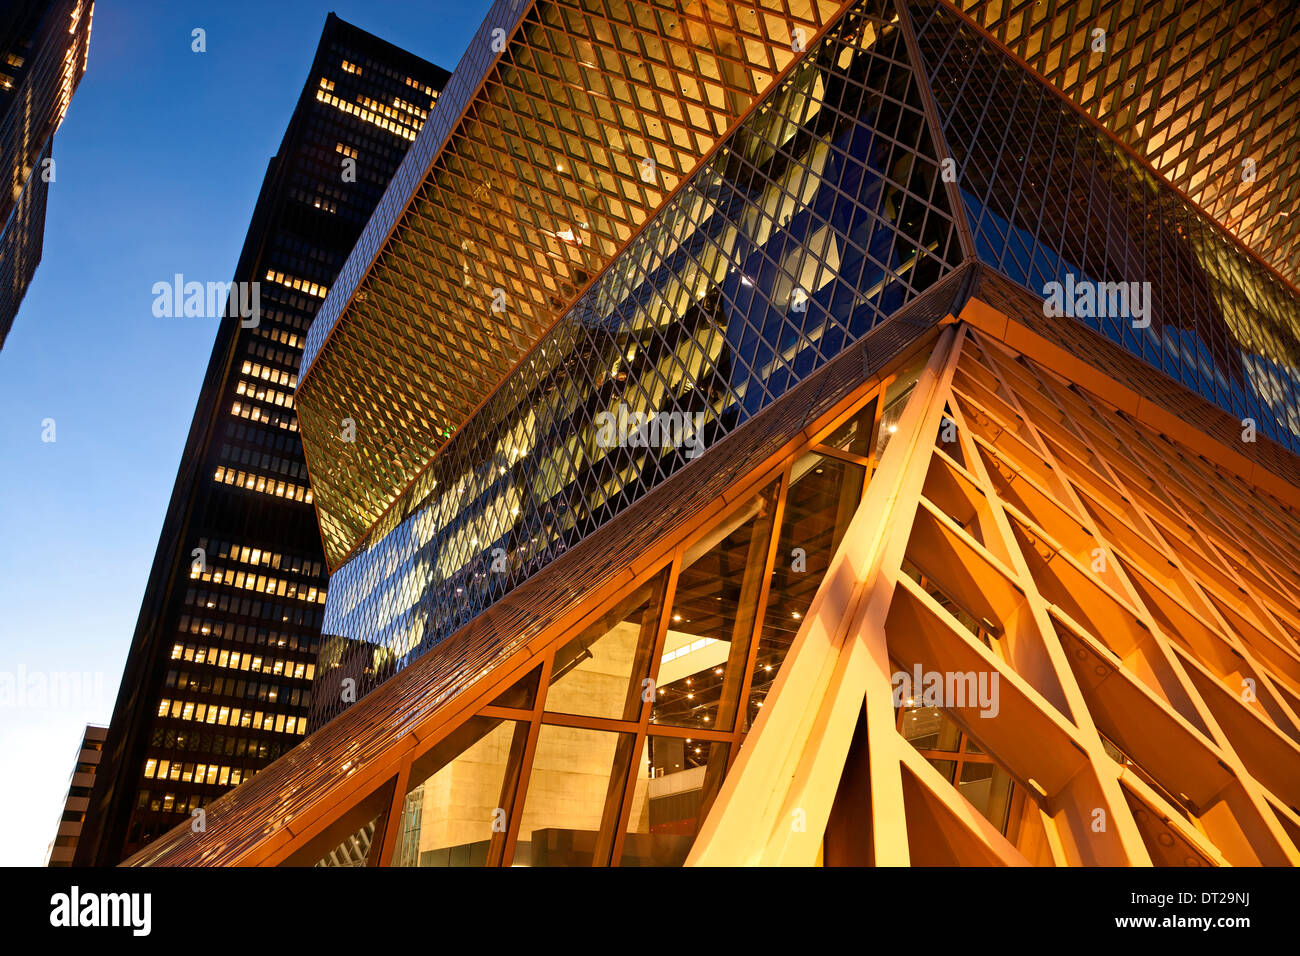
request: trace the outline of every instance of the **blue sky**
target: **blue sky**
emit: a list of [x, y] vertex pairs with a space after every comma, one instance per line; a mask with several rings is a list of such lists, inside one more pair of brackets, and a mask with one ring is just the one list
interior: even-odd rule
[[[109, 719], [176, 470], [216, 330], [216, 319], [155, 319], [151, 286], [177, 273], [225, 278], [232, 275], [267, 163], [276, 150], [302, 87], [328, 12], [452, 70], [489, 5], [488, 0], [212, 0], [208, 3], [136, 0], [102, 0], [96, 6], [88, 69], [55, 140], [56, 180], [51, 188], [42, 262], [0, 356], [0, 674], [88, 674], [73, 699], [44, 706], [33, 700], [0, 706], [0, 812], [7, 838], [0, 842], [0, 865], [41, 865], [54, 834], [83, 726]], [[191, 30], [207, 31], [207, 53], [191, 52]], [[54, 442], [42, 441], [44, 420], [54, 419]]]

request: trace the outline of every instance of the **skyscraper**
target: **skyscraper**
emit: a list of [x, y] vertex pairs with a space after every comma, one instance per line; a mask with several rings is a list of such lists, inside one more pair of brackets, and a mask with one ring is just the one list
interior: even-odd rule
[[41, 257], [49, 183], [57, 180], [57, 167], [52, 165], [52, 141], [86, 68], [93, 11], [91, 0], [11, 0], [0, 9], [0, 173], [5, 177], [0, 195], [0, 342], [2, 347]]
[[71, 866], [81, 834], [95, 776], [102, 758], [102, 751], [107, 728], [95, 725], [87, 725], [79, 745], [75, 764], [54, 840], [50, 844], [46, 865], [53, 867]]
[[493, 5], [408, 163], [404, 197], [376, 214], [309, 331], [297, 398], [331, 575], [323, 632], [342, 652], [316, 674], [311, 742], [210, 806], [207, 833], [174, 830], [132, 861], [139, 864], [498, 865], [851, 864], [1300, 865], [1300, 618], [1300, 293], [1131, 149], [951, 4], [930, 0], [591, 5], [572, 0]]
[[[291, 748], [303, 735], [327, 580], [293, 400], [305, 332], [327, 290], [428, 115], [448, 74], [442, 69], [329, 15], [309, 76], [277, 154], [270, 162], [236, 271], [229, 305], [224, 312], [167, 513], [117, 700], [78, 863], [108, 865], [118, 861]], [[162, 277], [154, 292], [178, 312], [196, 277]]]

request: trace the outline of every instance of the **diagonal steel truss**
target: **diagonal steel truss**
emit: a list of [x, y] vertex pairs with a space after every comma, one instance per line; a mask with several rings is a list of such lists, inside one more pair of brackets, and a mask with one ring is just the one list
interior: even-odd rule
[[[952, 331], [934, 354], [888, 450], [773, 692], [689, 857], [696, 864], [811, 864], [820, 860], [887, 865], [1294, 865], [1300, 861], [1300, 695], [1295, 562], [1300, 533], [1294, 502], [1284, 503], [994, 339], [968, 326]], [[985, 819], [937, 769], [934, 753], [929, 760], [897, 730], [890, 679], [901, 671], [997, 674], [1001, 705], [992, 719], [969, 701], [946, 712], [1021, 787], [1027, 799], [1011, 802], [1005, 830]], [[869, 839], [851, 825], [855, 783], [869, 793]]]
[[[588, 813], [589, 863], [614, 864], [635, 851], [646, 738], [692, 740], [705, 749], [700, 821], [687, 864], [1064, 865], [1295, 865], [1300, 862], [1300, 613], [1300, 492], [1282, 481], [1246, 480], [1248, 458], [1119, 383], [977, 298], [923, 341], [847, 391], [821, 382], [808, 415], [769, 417], [759, 440], [715, 450], [700, 466], [721, 470], [663, 524], [605, 529], [633, 549], [618, 573], [553, 615], [537, 602], [519, 611], [543, 622], [489, 663], [472, 663], [471, 644], [451, 643], [437, 673], [476, 669], [451, 697], [438, 694], [432, 657], [396, 677], [257, 778], [212, 805], [205, 834], [180, 827], [131, 861], [138, 864], [306, 864], [329, 859], [373, 828], [365, 865], [399, 863], [412, 796], [496, 728], [502, 735], [497, 829], [481, 819], [483, 863], [508, 865], [525, 851], [529, 786], [548, 787], [547, 738], [607, 740]], [[756, 521], [728, 650], [722, 691], [708, 726], [661, 719], [639, 688], [661, 678], [670, 616], [689, 554], [746, 520]], [[797, 463], [810, 455], [870, 474], [770, 687], [758, 668], [783, 523]], [[648, 595], [620, 715], [576, 714], [550, 690], [574, 661], [565, 650], [634, 595]], [[996, 698], [895, 696], [898, 673], [983, 677]], [[573, 569], [568, 564], [537, 576], [537, 595], [565, 593]], [[873, 441], [859, 447], [837, 439], [855, 421]], [[517, 627], [508, 609], [482, 628]]]

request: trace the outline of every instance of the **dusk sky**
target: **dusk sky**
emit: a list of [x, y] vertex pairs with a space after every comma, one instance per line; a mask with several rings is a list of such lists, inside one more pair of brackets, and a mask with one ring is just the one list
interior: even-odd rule
[[[268, 161], [275, 153], [307, 75], [329, 11], [451, 71], [489, 6], [488, 0], [223, 0], [219, 3], [101, 0], [95, 7], [88, 69], [53, 143], [57, 177], [50, 190], [43, 259], [0, 356], [0, 676], [87, 674], [74, 701], [0, 700], [0, 818], [9, 823], [0, 865], [41, 865], [53, 839], [84, 724], [108, 723], [185, 439], [217, 328], [216, 319], [153, 317], [151, 287], [177, 273], [203, 281], [230, 281]], [[207, 53], [191, 52], [191, 30], [206, 29]], [[54, 442], [42, 441], [46, 419], [54, 419]]]

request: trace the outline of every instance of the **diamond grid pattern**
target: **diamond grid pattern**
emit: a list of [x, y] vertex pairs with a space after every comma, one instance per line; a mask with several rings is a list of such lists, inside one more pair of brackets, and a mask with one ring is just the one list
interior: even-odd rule
[[1080, 282], [1150, 282], [1149, 328], [1134, 328], [1129, 317], [1078, 318], [1221, 407], [1256, 422], [1261, 431], [1293, 450], [1300, 450], [1300, 395], [1295, 388], [1300, 360], [1300, 303], [1291, 289], [1259, 263], [1228, 241], [1207, 218], [1196, 214], [1177, 195], [1030, 74], [1014, 64], [959, 17], [940, 4], [921, 0], [915, 4], [919, 42], [949, 150], [957, 161], [960, 186], [979, 257], [1036, 292], [1070, 274]]
[[[1300, 269], [1300, 184], [1286, 174], [1300, 145], [1295, 108], [1300, 87], [1300, 6], [1256, 1], [1217, 3], [1200, 0], [1096, 0], [1087, 4], [1062, 0], [965, 0], [957, 5], [1072, 100], [1150, 162], [1157, 172], [1294, 283]], [[1091, 31], [1099, 27], [1107, 31], [1107, 53], [1093, 52]], [[1257, 166], [1256, 181], [1244, 180], [1242, 163], [1251, 157]]]
[[[923, 118], [924, 102], [891, 8], [866, 3], [845, 14], [657, 214], [393, 503], [371, 497], [374, 509], [355, 508], [355, 497], [321, 494], [331, 481], [369, 480], [413, 446], [393, 431], [380, 452], [335, 441], [312, 470], [320, 520], [331, 561], [351, 557], [334, 573], [325, 629], [329, 638], [321, 674], [356, 671], [363, 690], [401, 668], [689, 461], [679, 450], [601, 449], [594, 446], [597, 414], [625, 405], [633, 411], [703, 414], [707, 446], [768, 405], [958, 261], [959, 251]], [[949, 10], [920, 0], [902, 18], [914, 23], [940, 121], [960, 170], [960, 193], [979, 257], [1032, 289], [1072, 272], [1080, 279], [1152, 281], [1151, 329], [1135, 331], [1125, 319], [1080, 319], [1216, 404], [1255, 421], [1261, 433], [1290, 448], [1300, 445], [1300, 395], [1295, 388], [1297, 302], [1288, 288], [1226, 240], [1131, 158]], [[345, 372], [358, 388], [379, 388], [392, 416], [417, 414], [399, 384], [356, 364]], [[344, 704], [317, 694], [313, 727], [339, 712]], [[331, 397], [339, 414], [356, 392], [351, 386]], [[376, 299], [401, 303], [393, 289]]]
[[[624, 406], [639, 413], [702, 416], [704, 446], [712, 445], [857, 340], [956, 265], [959, 249], [898, 26], [862, 10], [842, 19], [774, 92], [770, 103], [732, 134], [715, 157], [690, 180], [447, 446], [367, 535], [359, 551], [333, 575], [324, 631], [334, 643], [323, 653], [323, 674], [355, 650], [352, 641], [368, 642], [367, 687], [433, 645], [691, 460], [684, 448], [597, 447], [597, 414]], [[321, 478], [313, 478], [326, 542], [343, 540], [321, 493]], [[342, 701], [328, 699], [313, 716], [316, 724], [342, 709]]]
[[[475, 409], [721, 138], [797, 56], [798, 37], [811, 41], [845, 5], [837, 0], [766, 0], [746, 5], [653, 0], [543, 0], [525, 10], [509, 41], [410, 195], [407, 209], [346, 302], [331, 296], [310, 339], [298, 399], [305, 444], [319, 465], [315, 491], [330, 514], [363, 515], [362, 530], [375, 521], [451, 432]], [[334, 558], [355, 544], [358, 528], [343, 533], [338, 520], [322, 522]], [[357, 422], [356, 443], [338, 448], [343, 419]]]

